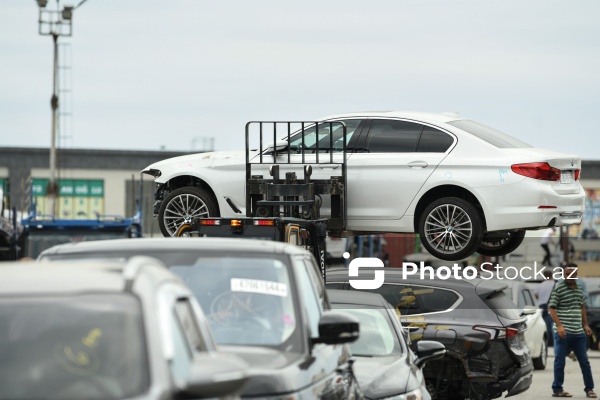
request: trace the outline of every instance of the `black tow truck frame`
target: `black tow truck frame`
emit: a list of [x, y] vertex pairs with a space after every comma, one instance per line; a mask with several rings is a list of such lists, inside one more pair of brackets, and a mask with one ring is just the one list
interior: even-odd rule
[[[339, 121], [322, 122], [310, 121], [250, 121], [245, 126], [246, 155], [246, 217], [193, 218], [191, 223], [180, 225], [176, 236], [201, 236], [260, 238], [291, 243], [302, 246], [311, 251], [319, 263], [323, 277], [325, 279], [325, 246], [327, 233], [340, 234], [346, 227], [346, 185], [347, 181], [346, 158], [347, 129], [344, 123]], [[312, 179], [313, 167], [330, 171], [339, 170], [339, 174]], [[253, 168], [263, 168], [266, 164], [268, 168], [270, 177], [253, 173]], [[321, 207], [326, 201], [331, 211], [325, 216], [321, 217]], [[287, 135], [285, 141], [278, 141], [278, 136], [283, 130]], [[251, 143], [258, 141], [258, 148], [251, 151]], [[270, 139], [272, 133], [272, 142], [265, 146], [263, 142]], [[281, 177], [281, 169], [285, 169], [285, 178]], [[293, 137], [295, 146], [290, 145]], [[303, 177], [297, 177], [301, 170]]]

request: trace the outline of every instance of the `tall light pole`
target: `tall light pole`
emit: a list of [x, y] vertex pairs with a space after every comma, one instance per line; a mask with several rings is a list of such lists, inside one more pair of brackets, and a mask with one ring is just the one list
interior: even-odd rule
[[52, 36], [53, 42], [53, 90], [51, 98], [52, 121], [51, 130], [50, 161], [50, 175], [49, 184], [46, 191], [49, 201], [49, 208], [52, 214], [56, 215], [56, 198], [58, 194], [58, 187], [56, 183], [56, 134], [58, 122], [58, 111], [59, 103], [57, 83], [58, 77], [58, 36], [72, 36], [72, 26], [73, 6], [65, 6], [61, 11], [59, 1], [57, 0], [57, 10], [46, 10], [47, 0], [37, 0], [39, 11], [39, 35]]

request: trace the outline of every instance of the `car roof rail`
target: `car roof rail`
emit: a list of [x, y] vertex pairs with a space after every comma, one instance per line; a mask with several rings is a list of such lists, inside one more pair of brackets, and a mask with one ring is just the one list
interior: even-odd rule
[[141, 268], [149, 264], [154, 265], [161, 265], [159, 261], [154, 258], [146, 256], [132, 256], [128, 261], [123, 270], [123, 276], [125, 280], [125, 291], [131, 292], [134, 280], [138, 275]]

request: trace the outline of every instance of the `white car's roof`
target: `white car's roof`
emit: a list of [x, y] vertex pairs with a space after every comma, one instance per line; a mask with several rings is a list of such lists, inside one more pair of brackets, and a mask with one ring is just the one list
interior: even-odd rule
[[424, 122], [441, 123], [445, 123], [456, 120], [462, 119], [456, 112], [438, 113], [403, 111], [383, 111], [375, 112], [371, 111], [369, 112], [359, 112], [331, 115], [318, 119], [319, 121], [324, 120], [337, 119], [341, 118], [356, 117], [366, 118], [373, 117], [398, 118], [413, 119]]

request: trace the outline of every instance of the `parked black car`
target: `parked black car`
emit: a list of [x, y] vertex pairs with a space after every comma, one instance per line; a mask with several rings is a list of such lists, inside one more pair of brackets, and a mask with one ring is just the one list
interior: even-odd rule
[[[365, 291], [379, 293], [394, 306], [403, 325], [412, 329], [412, 348], [416, 350], [420, 340], [435, 340], [445, 344], [447, 352], [443, 359], [429, 362], [423, 370], [428, 383], [427, 387], [433, 399], [488, 399], [500, 397], [506, 392], [507, 397], [526, 391], [531, 384], [533, 368], [529, 350], [525, 343], [524, 332], [526, 328], [525, 318], [521, 317], [514, 304], [503, 291], [505, 284], [479, 279], [420, 279], [419, 275], [407, 275], [405, 280], [400, 268], [386, 268], [384, 284], [379, 288]], [[354, 290], [348, 283], [348, 269], [328, 270], [326, 288], [331, 289]]]
[[359, 383], [366, 398], [371, 399], [417, 399], [430, 400], [431, 396], [427, 390], [424, 377], [421, 369], [427, 362], [442, 358], [445, 353], [445, 346], [438, 342], [421, 340], [417, 345], [417, 355], [408, 347], [406, 340], [406, 334], [394, 312], [394, 307], [390, 304], [379, 294], [328, 289], [327, 291], [333, 308], [349, 313], [359, 321], [361, 332], [360, 338], [349, 345], [353, 355], [356, 359], [354, 369]]
[[32, 262], [4, 263], [0, 264], [0, 398], [15, 400], [48, 399], [73, 400], [156, 399], [206, 398], [235, 395], [245, 382], [246, 363], [233, 355], [217, 351], [205, 317], [191, 292], [180, 279], [155, 260], [145, 257], [135, 257], [127, 263], [59, 262], [52, 266]]
[[355, 341], [359, 335], [358, 322], [346, 314], [331, 310], [321, 274], [313, 255], [299, 246], [266, 240], [217, 238], [145, 238], [96, 241], [59, 245], [44, 251], [38, 259], [48, 261], [89, 258], [102, 259], [128, 258], [141, 254], [159, 259], [188, 284], [208, 317], [210, 325], [220, 349], [238, 355], [246, 360], [251, 367], [247, 372], [250, 378], [242, 392], [242, 396], [254, 397], [312, 399], [316, 398], [341, 400], [363, 398], [354, 376], [349, 349], [345, 343]]

